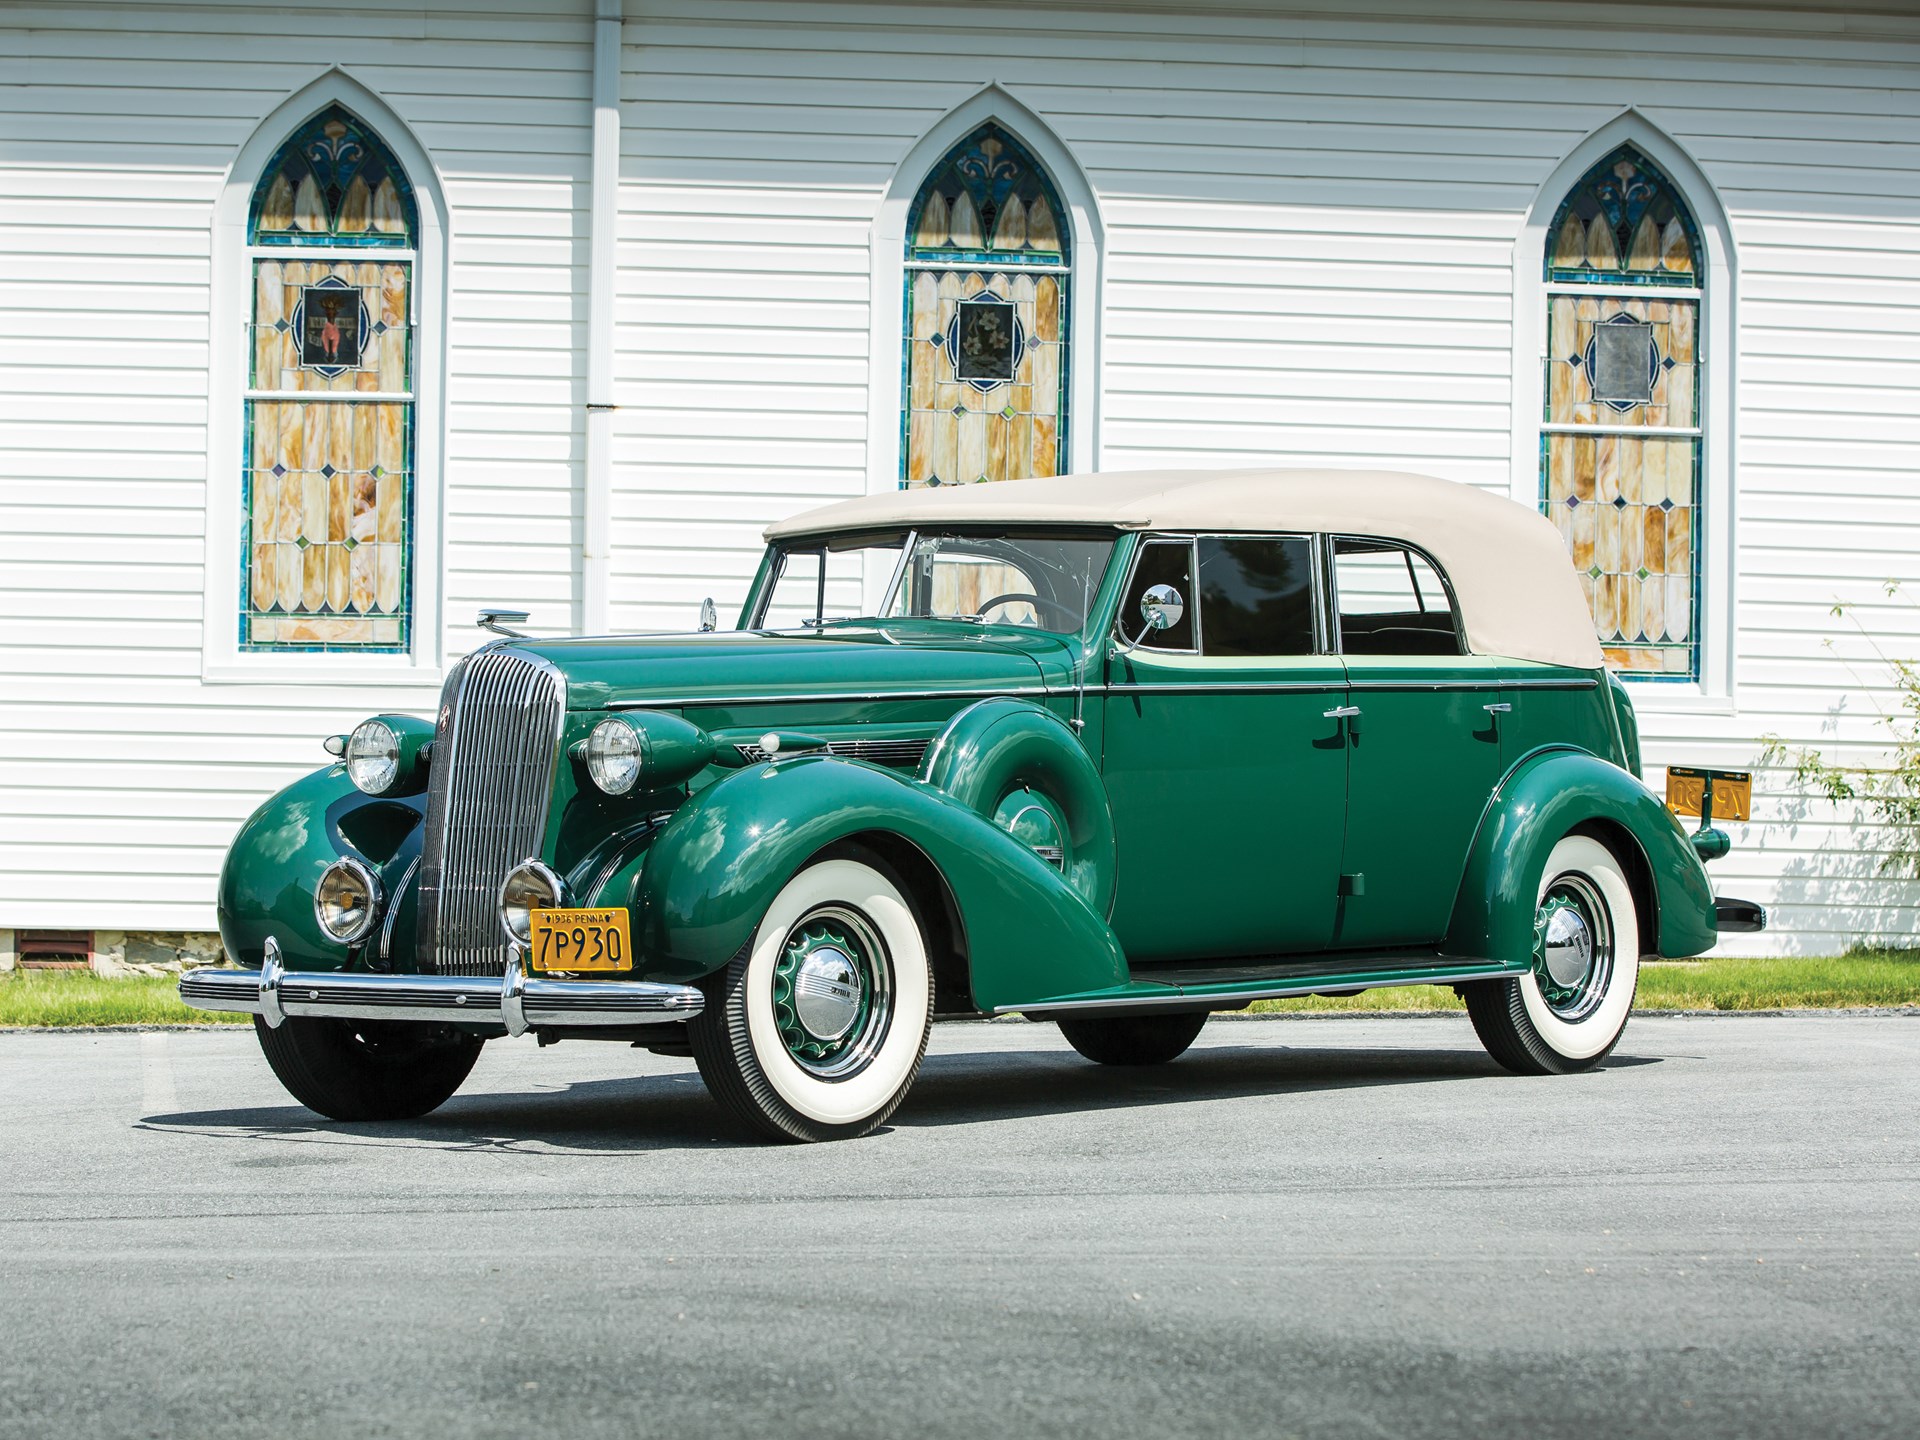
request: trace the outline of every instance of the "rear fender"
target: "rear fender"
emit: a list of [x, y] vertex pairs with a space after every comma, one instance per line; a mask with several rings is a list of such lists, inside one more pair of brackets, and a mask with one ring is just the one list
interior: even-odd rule
[[1549, 854], [1558, 840], [1575, 831], [1591, 832], [1614, 848], [1643, 893], [1652, 895], [1654, 914], [1641, 942], [1669, 959], [1699, 954], [1712, 947], [1717, 938], [1713, 897], [1706, 873], [1678, 821], [1654, 795], [1625, 770], [1585, 752], [1559, 748], [1524, 757], [1498, 786], [1479, 827], [1457, 900], [1445, 947], [1449, 954], [1521, 964], [1531, 960], [1539, 887]]
[[838, 842], [879, 832], [910, 843], [933, 862], [958, 910], [973, 1002], [980, 1011], [1126, 982], [1125, 959], [1109, 927], [1052, 866], [968, 806], [918, 781], [864, 762], [812, 755], [736, 771], [693, 796], [659, 832], [638, 875], [630, 901], [649, 978], [692, 981], [721, 969], [748, 941], [777, 892], [809, 859]]

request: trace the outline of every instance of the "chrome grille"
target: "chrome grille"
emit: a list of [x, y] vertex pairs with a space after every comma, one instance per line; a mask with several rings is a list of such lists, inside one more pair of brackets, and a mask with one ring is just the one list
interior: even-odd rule
[[[885, 766], [913, 769], [919, 766], [930, 744], [929, 738], [906, 738], [902, 739], [856, 739], [830, 741], [826, 747], [827, 752], [838, 757], [858, 759]], [[746, 763], [757, 764], [769, 758], [767, 753], [759, 744], [743, 743], [734, 747]]]
[[564, 684], [557, 670], [546, 662], [509, 649], [485, 649], [470, 656], [449, 677], [443, 692], [431, 760], [429, 799], [418, 908], [418, 954], [422, 970], [459, 975], [499, 974], [504, 968], [508, 948], [496, 914], [499, 888], [508, 872], [520, 862], [541, 853], [564, 705]]

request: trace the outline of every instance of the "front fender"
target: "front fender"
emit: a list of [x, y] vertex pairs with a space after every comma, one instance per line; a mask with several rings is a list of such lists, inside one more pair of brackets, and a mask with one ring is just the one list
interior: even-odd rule
[[1631, 774], [1586, 752], [1556, 749], [1525, 757], [1503, 780], [1482, 819], [1455, 906], [1445, 948], [1449, 954], [1522, 964], [1531, 960], [1539, 885], [1550, 851], [1560, 839], [1580, 827], [1599, 828], [1617, 842], [1622, 836], [1637, 849], [1637, 859], [1650, 879], [1655, 900], [1654, 933], [1658, 954], [1676, 959], [1710, 950], [1717, 938], [1713, 897], [1705, 869], [1671, 812]]
[[[260, 965], [266, 936], [275, 935], [288, 969], [335, 970], [347, 967], [351, 949], [324, 936], [314, 914], [314, 893], [321, 873], [336, 859], [348, 855], [365, 861], [380, 875], [390, 907], [402, 904], [399, 883], [419, 850], [426, 797], [422, 794], [396, 798], [366, 796], [351, 783], [342, 764], [316, 770], [265, 801], [243, 824], [223, 863], [217, 897], [218, 923], [227, 955], [245, 967]], [[396, 952], [411, 956], [413, 936], [409, 925], [394, 934]], [[378, 945], [380, 931], [366, 945]]]
[[959, 912], [974, 1004], [982, 1010], [1125, 983], [1125, 956], [1107, 925], [1048, 863], [972, 809], [924, 784], [863, 762], [812, 755], [737, 771], [694, 796], [659, 833], [640, 872], [631, 902], [650, 978], [692, 981], [722, 968], [747, 942], [778, 890], [815, 854], [836, 843], [872, 831], [892, 834], [918, 847], [941, 873]]

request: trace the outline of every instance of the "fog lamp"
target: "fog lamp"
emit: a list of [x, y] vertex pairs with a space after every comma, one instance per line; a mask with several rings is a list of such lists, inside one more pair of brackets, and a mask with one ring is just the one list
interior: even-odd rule
[[530, 942], [531, 912], [536, 909], [558, 908], [563, 902], [563, 886], [558, 876], [542, 863], [529, 859], [509, 873], [501, 887], [498, 905], [499, 920], [511, 940], [524, 946]]
[[378, 878], [368, 866], [353, 858], [341, 858], [330, 865], [322, 875], [315, 891], [315, 911], [317, 922], [324, 933], [338, 943], [353, 944], [366, 938], [374, 929], [381, 906], [382, 890]]

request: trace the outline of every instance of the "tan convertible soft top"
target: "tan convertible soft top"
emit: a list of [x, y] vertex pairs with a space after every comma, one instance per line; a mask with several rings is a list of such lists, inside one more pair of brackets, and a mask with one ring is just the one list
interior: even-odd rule
[[1330, 469], [1265, 469], [1261, 470], [1113, 472], [886, 492], [814, 509], [767, 527], [766, 539], [777, 540], [873, 528], [951, 523], [1080, 524], [1140, 530], [1329, 532], [1405, 540], [1431, 553], [1452, 582], [1472, 652], [1592, 669], [1605, 663], [1564, 543], [1550, 522], [1524, 506], [1464, 484], [1411, 473]]

